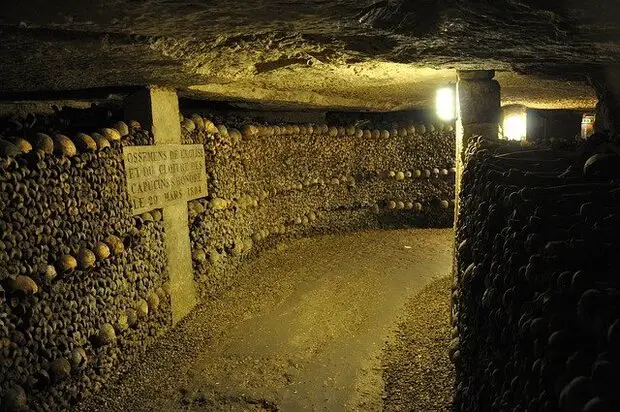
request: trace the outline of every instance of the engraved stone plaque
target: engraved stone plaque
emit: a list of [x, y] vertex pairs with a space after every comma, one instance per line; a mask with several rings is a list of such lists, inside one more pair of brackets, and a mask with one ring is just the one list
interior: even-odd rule
[[166, 144], [164, 145], [142, 146], [127, 146], [123, 148], [124, 165], [127, 181], [127, 188], [133, 211], [135, 215], [155, 209], [206, 196], [207, 192], [207, 179], [203, 146], [199, 144], [192, 145], [178, 144]]

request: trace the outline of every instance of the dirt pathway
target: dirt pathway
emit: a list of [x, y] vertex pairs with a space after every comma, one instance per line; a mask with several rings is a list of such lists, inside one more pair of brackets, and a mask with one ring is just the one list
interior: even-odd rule
[[376, 411], [382, 408], [383, 381], [381, 363], [382, 349], [393, 336], [393, 331], [407, 301], [425, 286], [450, 272], [452, 230], [399, 230], [395, 231], [371, 231], [342, 236], [328, 236], [301, 240], [265, 253], [239, 272], [239, 287], [217, 300], [203, 305], [184, 323], [158, 344], [119, 382], [81, 406], [78, 410], [125, 411], [245, 411], [249, 410], [316, 411]]
[[383, 358], [384, 397], [383, 412], [409, 411], [424, 412], [448, 412], [452, 410], [452, 404], [455, 373], [448, 354], [451, 337], [450, 310], [451, 278], [445, 277], [426, 286], [422, 291], [407, 302], [396, 333], [384, 349]]

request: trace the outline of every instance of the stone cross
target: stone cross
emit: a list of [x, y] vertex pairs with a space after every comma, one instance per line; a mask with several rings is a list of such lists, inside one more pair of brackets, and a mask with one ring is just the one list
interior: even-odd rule
[[162, 207], [170, 288], [173, 324], [185, 317], [194, 307], [197, 302], [190, 245], [187, 200], [207, 196], [207, 190], [204, 149], [201, 145], [182, 145], [180, 123], [178, 98], [175, 90], [161, 87], [149, 87], [125, 98], [125, 119], [136, 120], [146, 129], [151, 131], [154, 137], [154, 146], [127, 146], [123, 150], [129, 197], [133, 205], [133, 213], [138, 214]]

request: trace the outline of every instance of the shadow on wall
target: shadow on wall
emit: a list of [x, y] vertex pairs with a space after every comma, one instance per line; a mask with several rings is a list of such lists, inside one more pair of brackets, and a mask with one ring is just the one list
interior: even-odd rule
[[549, 110], [527, 109], [527, 132], [528, 140], [535, 141], [546, 140], [563, 137], [578, 140], [580, 139], [581, 131], [582, 111], [564, 110]]
[[451, 342], [451, 355], [457, 374], [456, 411], [521, 410], [572, 411], [620, 411], [620, 398], [617, 391], [620, 374], [620, 287], [616, 257], [619, 250], [617, 235], [620, 224], [617, 207], [620, 190], [617, 178], [620, 172], [617, 154], [591, 153], [597, 143], [593, 138], [581, 153], [565, 151], [532, 150], [508, 143], [475, 142], [470, 146], [462, 181], [461, 209], [457, 231], [458, 253], [458, 268], [453, 287], [453, 320], [458, 336]]

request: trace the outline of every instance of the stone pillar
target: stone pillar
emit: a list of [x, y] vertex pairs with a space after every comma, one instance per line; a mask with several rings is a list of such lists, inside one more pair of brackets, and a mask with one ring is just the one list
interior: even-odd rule
[[492, 79], [496, 73], [492, 70], [488, 71], [458, 71], [458, 79], [456, 91], [457, 116], [456, 125], [456, 161], [455, 214], [455, 228], [458, 221], [460, 184], [463, 167], [463, 156], [470, 139], [474, 136], [481, 136], [489, 140], [498, 139], [500, 112], [500, 87], [498, 82]]
[[[464, 166], [464, 153], [472, 137], [481, 136], [488, 140], [498, 139], [500, 115], [500, 87], [498, 82], [493, 79], [495, 72], [491, 71], [458, 71], [456, 94], [457, 117], [456, 122], [456, 158], [455, 195], [455, 215], [454, 228], [457, 229], [460, 209], [460, 203], [459, 199], [461, 183], [461, 177]], [[453, 284], [452, 305], [454, 309], [455, 290], [457, 287], [458, 261], [455, 248], [453, 267]], [[455, 310], [451, 310], [451, 321], [454, 322], [453, 315]]]
[[[173, 324], [175, 324], [189, 313], [197, 303], [192, 264], [188, 220], [188, 209], [186, 201], [163, 208], [163, 215], [166, 244]], [[130, 96], [125, 99], [125, 119], [139, 121], [144, 128], [152, 131], [154, 138], [155, 145], [176, 144], [181, 144], [181, 135], [178, 98], [175, 89], [157, 87], [149, 87]]]

